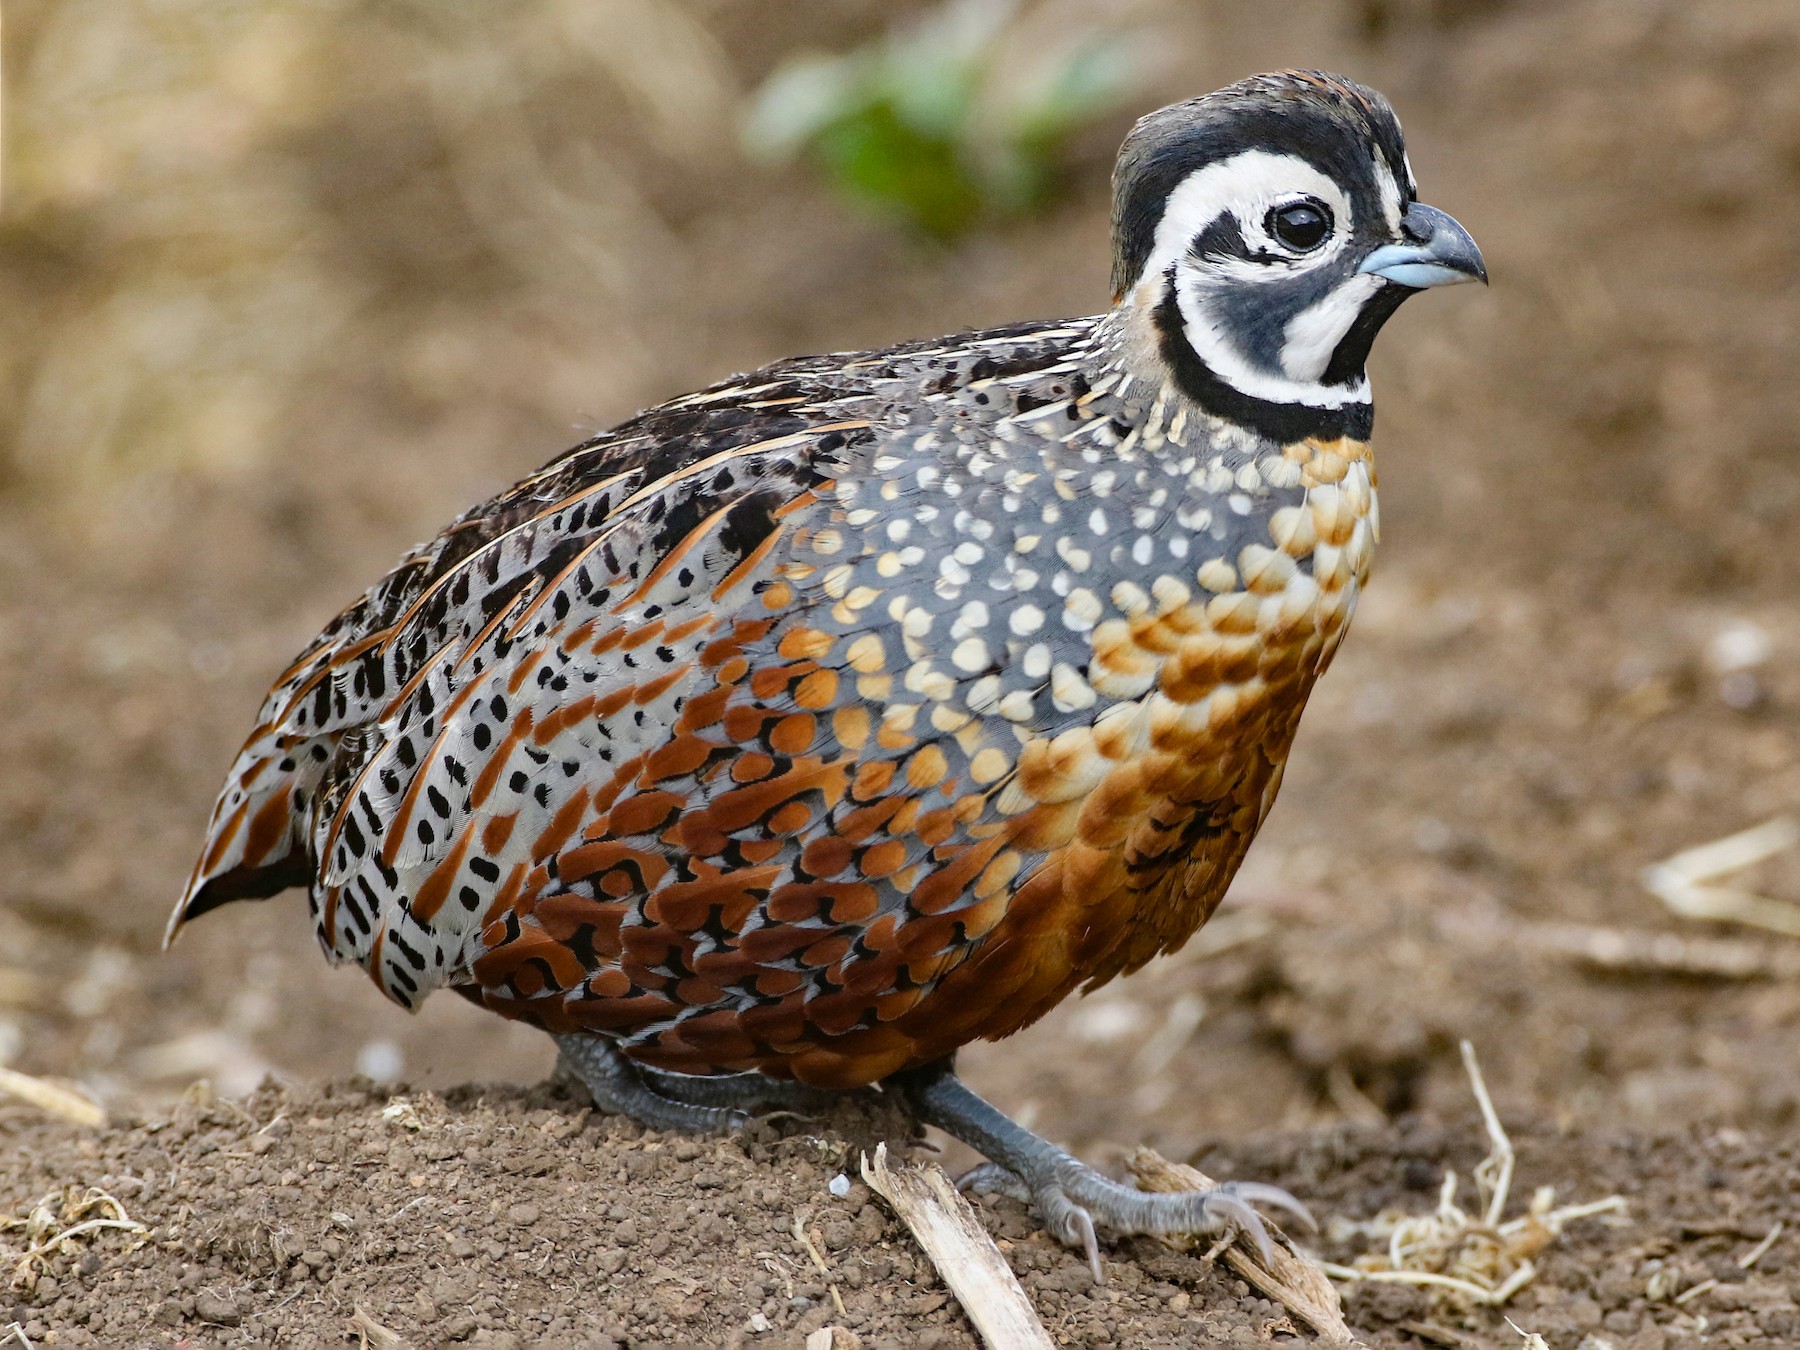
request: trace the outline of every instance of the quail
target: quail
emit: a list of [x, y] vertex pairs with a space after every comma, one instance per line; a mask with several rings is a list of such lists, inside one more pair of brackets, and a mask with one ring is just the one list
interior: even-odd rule
[[1113, 178], [1113, 303], [1104, 314], [780, 362], [651, 409], [573, 448], [422, 544], [324, 629], [274, 685], [218, 799], [201, 855], [167, 932], [221, 903], [307, 888], [319, 944], [409, 1010], [440, 986], [551, 1033], [598, 1106], [664, 1129], [730, 1130], [755, 1108], [878, 1083], [990, 1159], [984, 1182], [1026, 1196], [1049, 1231], [1096, 1260], [1096, 1233], [1264, 1232], [1252, 1204], [1298, 1209], [1284, 1190], [1242, 1183], [1195, 1195], [1145, 1195], [1106, 1178], [990, 1107], [953, 1074], [958, 1047], [1020, 1031], [1057, 1004], [1181, 946], [1211, 914], [1274, 800], [1305, 699], [1344, 636], [1379, 534], [1366, 357], [1383, 322], [1419, 290], [1487, 277], [1475, 242], [1451, 216], [1419, 202], [1395, 114], [1381, 95], [1337, 74], [1286, 70], [1148, 114], [1125, 139]]

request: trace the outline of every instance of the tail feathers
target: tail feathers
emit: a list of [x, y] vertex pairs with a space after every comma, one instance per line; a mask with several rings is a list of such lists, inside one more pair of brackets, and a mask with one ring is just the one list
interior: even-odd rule
[[274, 865], [257, 868], [239, 868], [210, 878], [185, 894], [173, 913], [164, 933], [163, 944], [165, 949], [173, 944], [182, 926], [193, 918], [232, 901], [268, 898], [288, 889], [308, 885], [311, 869], [306, 858], [290, 855]]
[[166, 927], [162, 945], [169, 947], [186, 921], [232, 900], [266, 898], [291, 887], [306, 885], [312, 870], [303, 842], [305, 834], [301, 817], [305, 786], [294, 773], [306, 746], [287, 750], [254, 744], [243, 753], [214, 809], [202, 853]]

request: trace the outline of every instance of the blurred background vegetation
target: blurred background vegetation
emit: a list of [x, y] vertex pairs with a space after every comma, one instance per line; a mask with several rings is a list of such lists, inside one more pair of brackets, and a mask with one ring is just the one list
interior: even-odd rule
[[1117, 14], [1067, 4], [1041, 6], [1028, 13], [1011, 0], [954, 0], [844, 55], [810, 55], [789, 59], [756, 95], [744, 141], [753, 152], [778, 161], [806, 154], [847, 197], [941, 240], [956, 240], [978, 224], [1040, 207], [1059, 189], [1067, 144], [1087, 124], [1124, 103], [1144, 58], [1124, 36]]
[[250, 471], [284, 442], [324, 371], [345, 369], [352, 354], [391, 385], [386, 392], [437, 406], [482, 382], [467, 331], [472, 310], [557, 335], [563, 353], [608, 347], [627, 371], [575, 373], [554, 358], [537, 378], [562, 386], [517, 389], [575, 409], [628, 380], [632, 354], [661, 317], [674, 333], [694, 319], [673, 281], [695, 271], [695, 254], [721, 247], [746, 267], [743, 243], [707, 237], [734, 224], [769, 170], [747, 164], [742, 146], [768, 161], [809, 163], [844, 198], [940, 240], [962, 237], [976, 224], [1044, 206], [1077, 156], [1070, 145], [1127, 94], [1131, 5], [959, 0], [941, 7], [847, 2], [823, 22], [783, 22], [779, 6], [605, 0], [17, 0], [6, 11], [8, 125], [4, 229], [0, 234], [0, 473], [91, 487], [147, 470]]

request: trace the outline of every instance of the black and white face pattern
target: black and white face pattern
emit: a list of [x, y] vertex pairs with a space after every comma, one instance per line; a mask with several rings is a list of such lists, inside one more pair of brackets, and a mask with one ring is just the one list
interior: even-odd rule
[[1376, 332], [1404, 299], [1429, 285], [1485, 277], [1471, 239], [1445, 214], [1420, 205], [1393, 112], [1379, 95], [1338, 77], [1299, 72], [1261, 77], [1143, 119], [1122, 151], [1115, 191], [1115, 239], [1121, 300], [1151, 310], [1166, 358], [1182, 386], [1208, 410], [1281, 440], [1312, 434], [1366, 435], [1371, 414], [1365, 362]]

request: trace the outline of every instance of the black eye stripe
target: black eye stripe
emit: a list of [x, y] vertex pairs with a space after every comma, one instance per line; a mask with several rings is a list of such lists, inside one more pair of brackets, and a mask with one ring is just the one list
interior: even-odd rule
[[1237, 217], [1226, 211], [1208, 223], [1193, 239], [1189, 247], [1189, 256], [1197, 260], [1225, 257], [1240, 258], [1250, 257], [1250, 250]]

